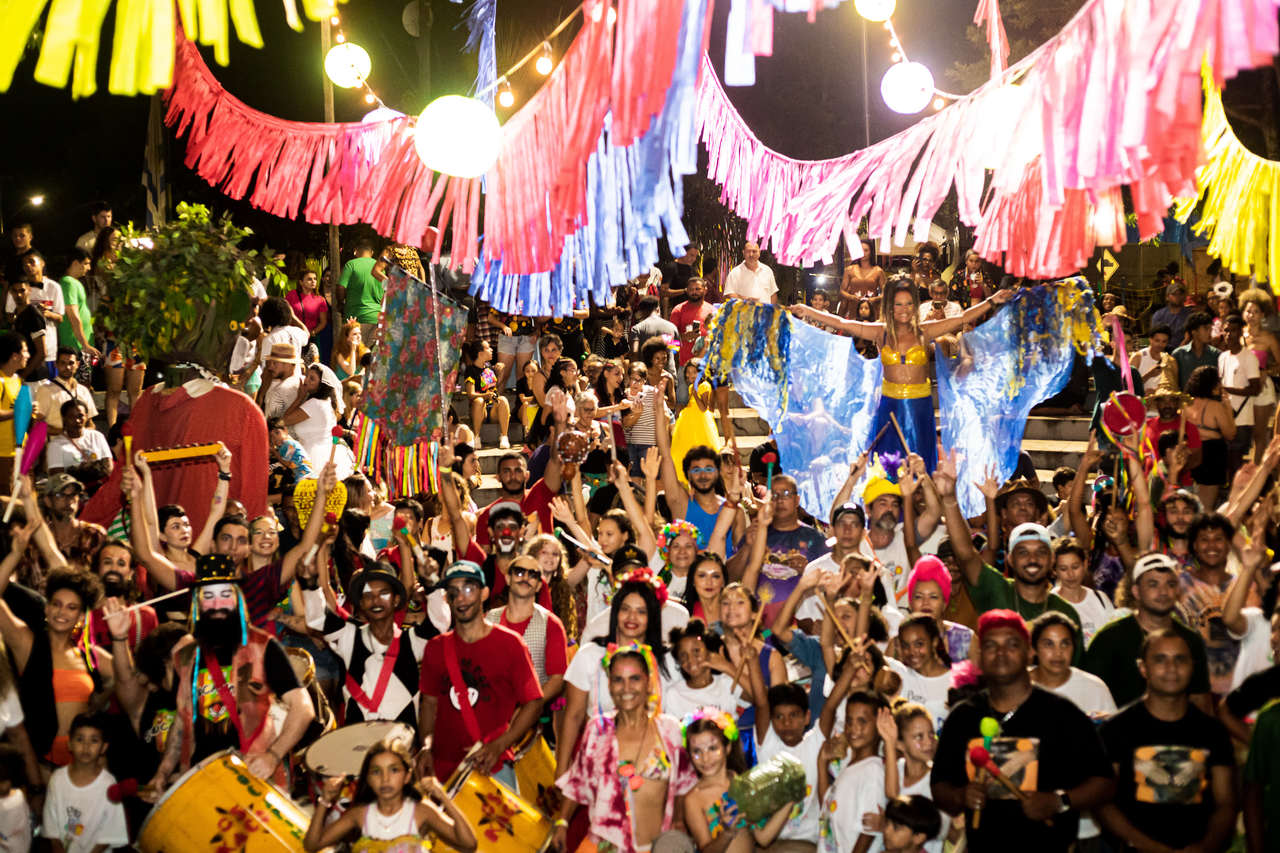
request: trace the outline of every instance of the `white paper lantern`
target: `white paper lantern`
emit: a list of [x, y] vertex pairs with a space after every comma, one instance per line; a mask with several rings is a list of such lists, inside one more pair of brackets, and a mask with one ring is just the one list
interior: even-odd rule
[[501, 128], [495, 113], [487, 104], [473, 98], [456, 95], [447, 95], [432, 101], [417, 119], [415, 146], [419, 156], [427, 167], [437, 172], [463, 178], [473, 178], [485, 174], [496, 161], [500, 150]]
[[896, 63], [887, 70], [882, 79], [881, 90], [882, 97], [889, 108], [901, 114], [915, 114], [924, 109], [930, 102], [935, 90], [933, 76], [927, 67], [920, 63], [912, 61]]
[[365, 49], [353, 43], [345, 42], [333, 46], [325, 56], [324, 64], [325, 72], [334, 85], [344, 88], [356, 88], [362, 85], [371, 72], [371, 58]]
[[855, 9], [864, 18], [873, 22], [881, 22], [891, 18], [896, 8], [896, 0], [855, 0]]
[[401, 112], [385, 106], [378, 106], [367, 113], [361, 118], [361, 123], [366, 124], [376, 123], [393, 120], [404, 116], [405, 114]]

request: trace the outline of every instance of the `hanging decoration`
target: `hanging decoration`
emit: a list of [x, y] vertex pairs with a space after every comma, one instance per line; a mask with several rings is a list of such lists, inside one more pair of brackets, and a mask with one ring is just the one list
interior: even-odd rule
[[[1035, 278], [1059, 278], [1087, 265], [1103, 233], [1114, 247], [1124, 243], [1122, 191], [1127, 189], [1141, 240], [1159, 232], [1171, 198], [1192, 193], [1200, 150], [1199, 67], [1206, 56], [1216, 85], [1244, 68], [1267, 64], [1277, 49], [1277, 0], [1205, 0], [1152, 4], [1137, 0], [1090, 0], [1060, 33], [988, 84], [896, 135], [866, 149], [824, 161], [796, 161], [764, 147], [733, 108], [707, 62], [699, 95], [700, 134], [708, 149], [711, 176], [722, 186], [722, 199], [748, 222], [748, 237], [770, 248], [781, 264], [804, 266], [831, 261], [842, 235], [855, 252], [857, 228], [867, 217], [869, 234], [884, 246], [926, 236], [933, 217], [954, 184], [961, 220], [974, 228], [978, 253], [1014, 274]], [[1001, 87], [1017, 81], [1027, 108], [1001, 119], [1001, 130], [1009, 141], [1006, 155], [987, 176], [988, 151], [979, 145]]]
[[466, 13], [468, 36], [464, 49], [477, 55], [477, 74], [472, 92], [474, 96], [484, 101], [492, 109], [494, 105], [494, 91], [497, 87], [496, 52], [495, 41], [496, 19], [496, 0], [474, 0]]
[[1248, 150], [1233, 131], [1227, 118], [1219, 89], [1209, 74], [1203, 76], [1205, 104], [1202, 138], [1207, 160], [1196, 172], [1196, 195], [1178, 200], [1174, 215], [1179, 222], [1187, 222], [1199, 207], [1199, 221], [1191, 229], [1209, 239], [1208, 253], [1222, 261], [1224, 267], [1234, 273], [1270, 282], [1273, 292], [1280, 294], [1280, 162], [1265, 159]]
[[[223, 66], [229, 64], [230, 23], [241, 43], [261, 49], [263, 43], [252, 0], [177, 0], [178, 17], [174, 15], [174, 0], [119, 0], [115, 10], [115, 28], [108, 82], [109, 92], [118, 95], [150, 95], [170, 87], [174, 78], [175, 40], [189, 39], [214, 48], [215, 60]], [[111, 7], [111, 0], [51, 0], [34, 77], [41, 84], [65, 89], [70, 78], [72, 98], [88, 97], [97, 91], [97, 62], [105, 19]], [[11, 0], [0, 5], [0, 92], [7, 91], [33, 33], [39, 25], [49, 0]], [[322, 21], [336, 14], [335, 0], [301, 0], [305, 16], [312, 21]], [[293, 30], [303, 29], [293, 0], [285, 0], [286, 17]]]
[[885, 102], [893, 111], [903, 114], [916, 114], [928, 106], [934, 95], [934, 82], [932, 74], [928, 68], [919, 62], [909, 61], [893, 63], [883, 76], [881, 83], [881, 93]]
[[891, 18], [896, 9], [896, 0], [855, 0], [855, 8], [859, 15], [871, 22], [882, 22]]
[[178, 44], [174, 86], [166, 92], [166, 123], [188, 138], [184, 164], [231, 198], [242, 199], [273, 215], [293, 219], [301, 215], [311, 223], [355, 224], [362, 221], [398, 242], [432, 252], [434, 263], [440, 263], [442, 241], [435, 237], [451, 226], [454, 263], [467, 272], [477, 252], [476, 212], [479, 200], [479, 182], [430, 173], [416, 153], [410, 119], [401, 117], [387, 122], [326, 124], [285, 121], [250, 108], [230, 94], [216, 80], [193, 43], [182, 39]]

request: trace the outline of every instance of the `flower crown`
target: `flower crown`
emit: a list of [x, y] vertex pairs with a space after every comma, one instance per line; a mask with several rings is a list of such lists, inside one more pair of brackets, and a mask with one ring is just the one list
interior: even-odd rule
[[636, 582], [648, 585], [652, 588], [660, 606], [665, 606], [668, 600], [669, 595], [667, 587], [660, 577], [654, 574], [650, 568], [636, 568], [628, 572], [618, 580], [619, 587], [628, 582]]
[[739, 736], [739, 729], [733, 717], [722, 709], [712, 706], [704, 706], [684, 717], [681, 724], [682, 737], [686, 748], [688, 744], [688, 729], [696, 722], [700, 720], [709, 720], [719, 728], [727, 740], [731, 742], [736, 741]]
[[647, 698], [647, 704], [650, 715], [660, 712], [661, 704], [659, 689], [659, 673], [656, 660], [652, 649], [648, 644], [633, 642], [624, 644], [612, 643], [607, 644], [602, 659], [602, 668], [607, 673], [614, 658], [620, 653], [639, 653], [644, 659], [648, 667], [650, 692]]
[[668, 553], [670, 545], [682, 534], [689, 534], [697, 544], [699, 531], [695, 525], [683, 518], [669, 523], [663, 526], [657, 538], [657, 545], [665, 566], [670, 567], [670, 561]]

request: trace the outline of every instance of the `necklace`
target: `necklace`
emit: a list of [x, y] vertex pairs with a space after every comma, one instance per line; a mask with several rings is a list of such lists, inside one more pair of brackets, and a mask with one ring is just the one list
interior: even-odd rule
[[372, 828], [376, 836], [385, 837], [394, 829], [403, 809], [403, 800], [401, 806], [390, 816], [384, 815], [376, 802], [372, 803], [368, 806], [368, 814], [373, 816]]

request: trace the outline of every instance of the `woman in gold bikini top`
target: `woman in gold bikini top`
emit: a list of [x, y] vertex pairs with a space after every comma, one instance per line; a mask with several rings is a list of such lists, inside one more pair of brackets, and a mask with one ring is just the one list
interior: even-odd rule
[[870, 450], [919, 453], [925, 460], [927, 469], [932, 472], [936, 464], [937, 446], [931, 396], [932, 390], [928, 370], [928, 345], [941, 336], [958, 331], [967, 323], [973, 323], [989, 310], [1010, 300], [1015, 293], [1010, 290], [998, 291], [991, 297], [974, 305], [956, 318], [920, 322], [915, 285], [907, 277], [895, 277], [884, 289], [881, 315], [886, 322], [871, 323], [848, 320], [801, 305], [791, 307], [794, 315], [872, 342], [878, 346], [884, 374], [880, 407], [871, 436], [879, 435], [881, 427], [891, 422], [890, 413], [896, 418], [911, 447], [902, 448], [896, 430], [888, 430]]

